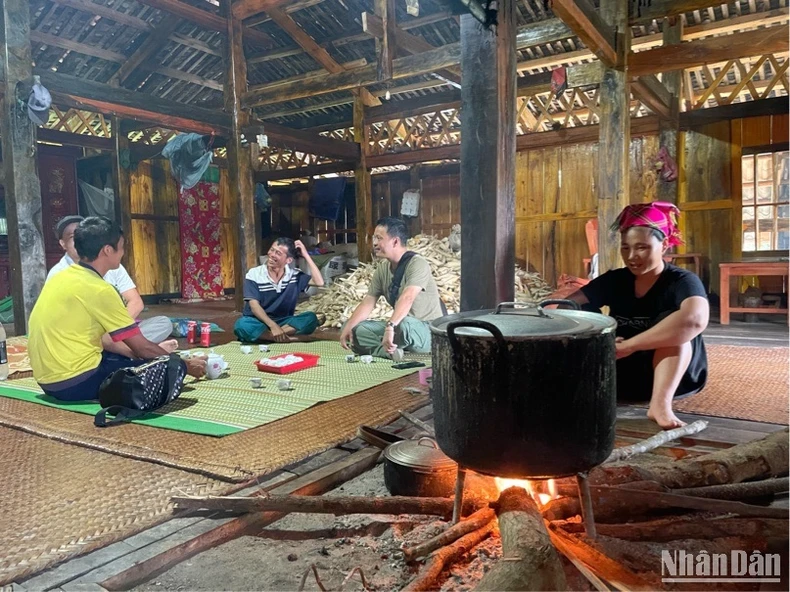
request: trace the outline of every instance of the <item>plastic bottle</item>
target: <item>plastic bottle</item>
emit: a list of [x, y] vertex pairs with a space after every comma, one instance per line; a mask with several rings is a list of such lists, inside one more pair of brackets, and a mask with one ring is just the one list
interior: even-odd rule
[[6, 333], [2, 324], [0, 322], [0, 380], [6, 380], [9, 374], [9, 368], [7, 352], [6, 337]]

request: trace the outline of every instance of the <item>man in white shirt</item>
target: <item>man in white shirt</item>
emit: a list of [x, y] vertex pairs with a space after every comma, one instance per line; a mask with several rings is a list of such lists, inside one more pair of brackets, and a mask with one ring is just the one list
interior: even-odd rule
[[[56, 225], [56, 234], [60, 244], [65, 253], [59, 262], [49, 270], [46, 280], [48, 281], [57, 274], [79, 261], [79, 257], [74, 246], [74, 231], [84, 218], [77, 215], [72, 215], [62, 218]], [[109, 270], [102, 278], [114, 287], [122, 298], [130, 315], [134, 320], [144, 310], [144, 304], [135, 284], [124, 267], [121, 265], [116, 269]], [[150, 341], [172, 351], [177, 347], [177, 342], [166, 341], [172, 331], [172, 324], [169, 318], [165, 316], [157, 316], [139, 322], [138, 326], [144, 337]]]

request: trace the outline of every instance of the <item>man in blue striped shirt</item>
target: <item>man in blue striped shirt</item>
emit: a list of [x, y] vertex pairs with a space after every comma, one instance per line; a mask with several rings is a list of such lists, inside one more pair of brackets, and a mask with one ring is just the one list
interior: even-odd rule
[[[244, 295], [245, 305], [242, 317], [238, 319], [234, 327], [234, 334], [243, 342], [267, 341], [288, 342], [293, 335], [310, 335], [320, 325], [315, 313], [309, 312], [294, 314], [299, 294], [307, 289], [309, 285], [324, 286], [323, 277], [301, 241], [280, 237], [274, 242], [269, 251], [266, 263], [248, 271], [244, 283]], [[306, 273], [297, 268], [294, 264], [298, 251], [307, 261], [310, 273]]]

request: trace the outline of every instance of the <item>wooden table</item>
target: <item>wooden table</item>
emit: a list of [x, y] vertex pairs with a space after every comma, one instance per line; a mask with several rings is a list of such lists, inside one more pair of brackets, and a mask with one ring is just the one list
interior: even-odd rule
[[763, 261], [754, 261], [752, 262], [742, 262], [720, 263], [720, 308], [720, 324], [725, 325], [730, 324], [730, 312], [745, 313], [787, 314], [789, 309], [785, 308], [760, 307], [756, 308], [732, 307], [730, 297], [730, 276], [789, 276], [789, 265], [788, 261], [777, 261], [773, 262]]

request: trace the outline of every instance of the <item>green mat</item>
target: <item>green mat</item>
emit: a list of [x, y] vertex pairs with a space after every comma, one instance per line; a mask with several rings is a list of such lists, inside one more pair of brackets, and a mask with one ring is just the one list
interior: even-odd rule
[[[246, 355], [241, 352], [239, 341], [212, 348], [215, 353], [222, 355], [229, 364], [229, 372], [215, 380], [187, 378], [184, 389], [178, 400], [133, 422], [150, 426], [212, 436], [223, 436], [266, 424], [297, 413], [319, 403], [344, 397], [412, 373], [419, 369], [394, 370], [390, 361], [376, 358], [371, 364], [345, 362], [347, 352], [335, 341], [318, 341], [313, 343], [275, 344], [269, 346], [269, 352], [261, 353], [253, 345], [253, 353]], [[0, 386], [0, 396], [13, 398], [94, 416], [100, 409], [99, 403], [87, 402], [70, 403], [59, 401], [44, 394], [32, 378], [4, 382]], [[318, 366], [283, 376], [258, 371], [254, 363], [258, 359], [284, 353], [299, 352], [321, 356]], [[292, 380], [293, 390], [281, 391], [277, 389], [276, 382], [280, 377]], [[262, 388], [252, 389], [249, 378], [263, 378]], [[430, 366], [430, 356], [408, 355], [407, 359], [420, 360]]]

